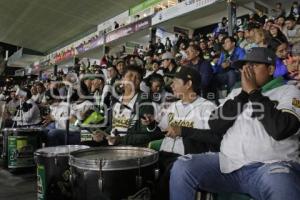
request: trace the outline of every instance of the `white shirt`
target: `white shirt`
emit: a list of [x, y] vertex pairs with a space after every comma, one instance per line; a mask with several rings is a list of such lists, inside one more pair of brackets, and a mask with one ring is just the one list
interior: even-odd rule
[[95, 107], [94, 106], [93, 102], [86, 100], [82, 102], [76, 102], [71, 105], [71, 109], [70, 114], [74, 116], [78, 119], [80, 120], [84, 120], [81, 115], [89, 110], [91, 110]]
[[[166, 102], [166, 99], [174, 97], [175, 96], [171, 93], [164, 91], [163, 91], [157, 95], [161, 95], [156, 97], [159, 99], [161, 99], [160, 103], [153, 103], [155, 117], [155, 119], [157, 122], [161, 121], [161, 120], [165, 115], [168, 111], [168, 109], [173, 102]], [[155, 96], [154, 98], [156, 98]]]
[[[76, 102], [71, 105], [70, 112], [70, 116], [74, 116], [79, 120], [81, 121], [84, 120], [82, 114], [88, 111], [88, 110], [92, 110], [94, 109], [94, 105], [93, 102], [86, 100], [82, 102]], [[70, 130], [79, 130], [79, 127], [76, 126], [72, 124], [70, 126]]]
[[24, 112], [23, 110], [19, 111], [21, 112], [21, 114], [18, 118], [17, 116], [17, 125], [22, 126], [35, 125], [40, 123], [41, 122], [40, 111], [38, 107], [35, 102], [31, 99], [30, 99], [26, 101], [27, 104], [31, 104], [32, 105], [30, 109], [26, 112]]
[[[187, 127], [199, 129], [209, 129], [208, 120], [210, 115], [212, 111], [216, 109], [215, 105], [209, 101], [204, 99], [205, 98], [198, 97], [195, 101], [189, 104], [185, 104], [180, 100], [171, 104], [166, 113], [160, 121], [158, 126], [163, 130], [165, 130], [170, 126], [174, 126]], [[166, 136], [163, 140], [160, 151], [172, 152], [182, 155], [185, 155], [184, 148], [182, 137], [179, 137], [174, 139]]]
[[68, 106], [67, 102], [61, 102], [57, 104], [55, 104], [50, 106], [51, 115], [55, 121], [55, 128], [58, 129], [66, 129], [66, 122], [68, 118]]
[[[299, 153], [299, 133], [291, 136], [289, 138], [279, 141], [274, 140], [266, 131], [262, 123], [255, 118], [251, 117], [253, 111], [251, 102], [248, 102], [245, 109], [243, 111], [238, 117], [232, 127], [228, 129], [222, 140], [219, 159], [220, 159], [220, 168], [223, 173], [230, 173], [240, 168], [245, 165], [256, 162], [271, 163], [281, 161], [293, 161], [300, 162]], [[285, 85], [263, 93], [264, 96], [268, 96], [273, 101], [278, 102], [277, 109], [294, 114], [296, 116], [300, 119], [300, 108], [293, 105], [293, 99], [300, 99], [300, 91], [295, 86], [289, 85]], [[228, 97], [232, 98], [240, 93], [241, 89], [234, 89]]]

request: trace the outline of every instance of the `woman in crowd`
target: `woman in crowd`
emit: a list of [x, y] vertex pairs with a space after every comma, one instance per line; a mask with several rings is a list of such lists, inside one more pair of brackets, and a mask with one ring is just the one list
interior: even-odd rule
[[276, 38], [280, 40], [286, 40], [287, 42], [287, 39], [285, 35], [284, 35], [280, 29], [280, 27], [276, 24], [272, 24], [270, 27], [269, 33], [270, 33], [271, 38]]
[[267, 47], [267, 45], [269, 41], [270, 37], [269, 33], [265, 30], [261, 28], [257, 29], [254, 29], [254, 41], [258, 47]]
[[287, 41], [276, 38], [273, 38], [270, 42], [268, 47], [274, 51], [276, 55], [275, 72], [273, 73], [273, 77], [275, 78], [280, 77], [280, 76], [285, 78], [286, 80], [290, 79], [288, 75], [288, 70], [286, 65], [284, 62], [285, 58], [286, 60], [288, 56], [288, 45]]

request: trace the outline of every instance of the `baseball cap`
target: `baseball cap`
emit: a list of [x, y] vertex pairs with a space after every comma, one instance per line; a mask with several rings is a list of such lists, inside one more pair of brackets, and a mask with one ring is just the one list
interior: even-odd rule
[[125, 63], [124, 59], [119, 58], [116, 62], [116, 66], [117, 65], [120, 63], [124, 63], [125, 65]]
[[275, 65], [276, 56], [274, 52], [271, 50], [267, 48], [261, 47], [256, 47], [249, 49], [246, 53], [245, 57], [242, 59], [234, 62], [233, 65], [234, 67], [238, 68], [242, 68], [245, 63], [247, 62], [262, 63], [271, 65]]
[[201, 81], [201, 77], [198, 71], [192, 67], [186, 66], [185, 67], [181, 67], [175, 74], [174, 77], [180, 79], [187, 81], [187, 80], [191, 80], [193, 85], [199, 86], [200, 88]]
[[161, 59], [162, 61], [167, 59], [171, 60], [175, 58], [174, 57], [172, 53], [168, 52], [167, 52], [163, 54]]

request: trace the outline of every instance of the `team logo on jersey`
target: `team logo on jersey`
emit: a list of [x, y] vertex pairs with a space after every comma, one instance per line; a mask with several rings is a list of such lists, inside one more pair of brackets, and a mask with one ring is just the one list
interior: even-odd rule
[[300, 108], [300, 99], [294, 98], [293, 97], [292, 104], [292, 105], [298, 108]]
[[170, 126], [175, 126], [182, 127], [193, 128], [194, 126], [194, 122], [192, 121], [181, 119], [175, 119], [175, 114], [173, 113], [169, 113], [168, 116], [168, 122]]

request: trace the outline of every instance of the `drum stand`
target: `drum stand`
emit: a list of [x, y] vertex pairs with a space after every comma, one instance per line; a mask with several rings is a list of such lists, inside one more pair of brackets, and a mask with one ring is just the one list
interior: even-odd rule
[[65, 141], [65, 145], [69, 144], [68, 143], [69, 135], [70, 117], [70, 101], [72, 93], [72, 87], [70, 86], [68, 87], [67, 96], [67, 115], [66, 128]]

